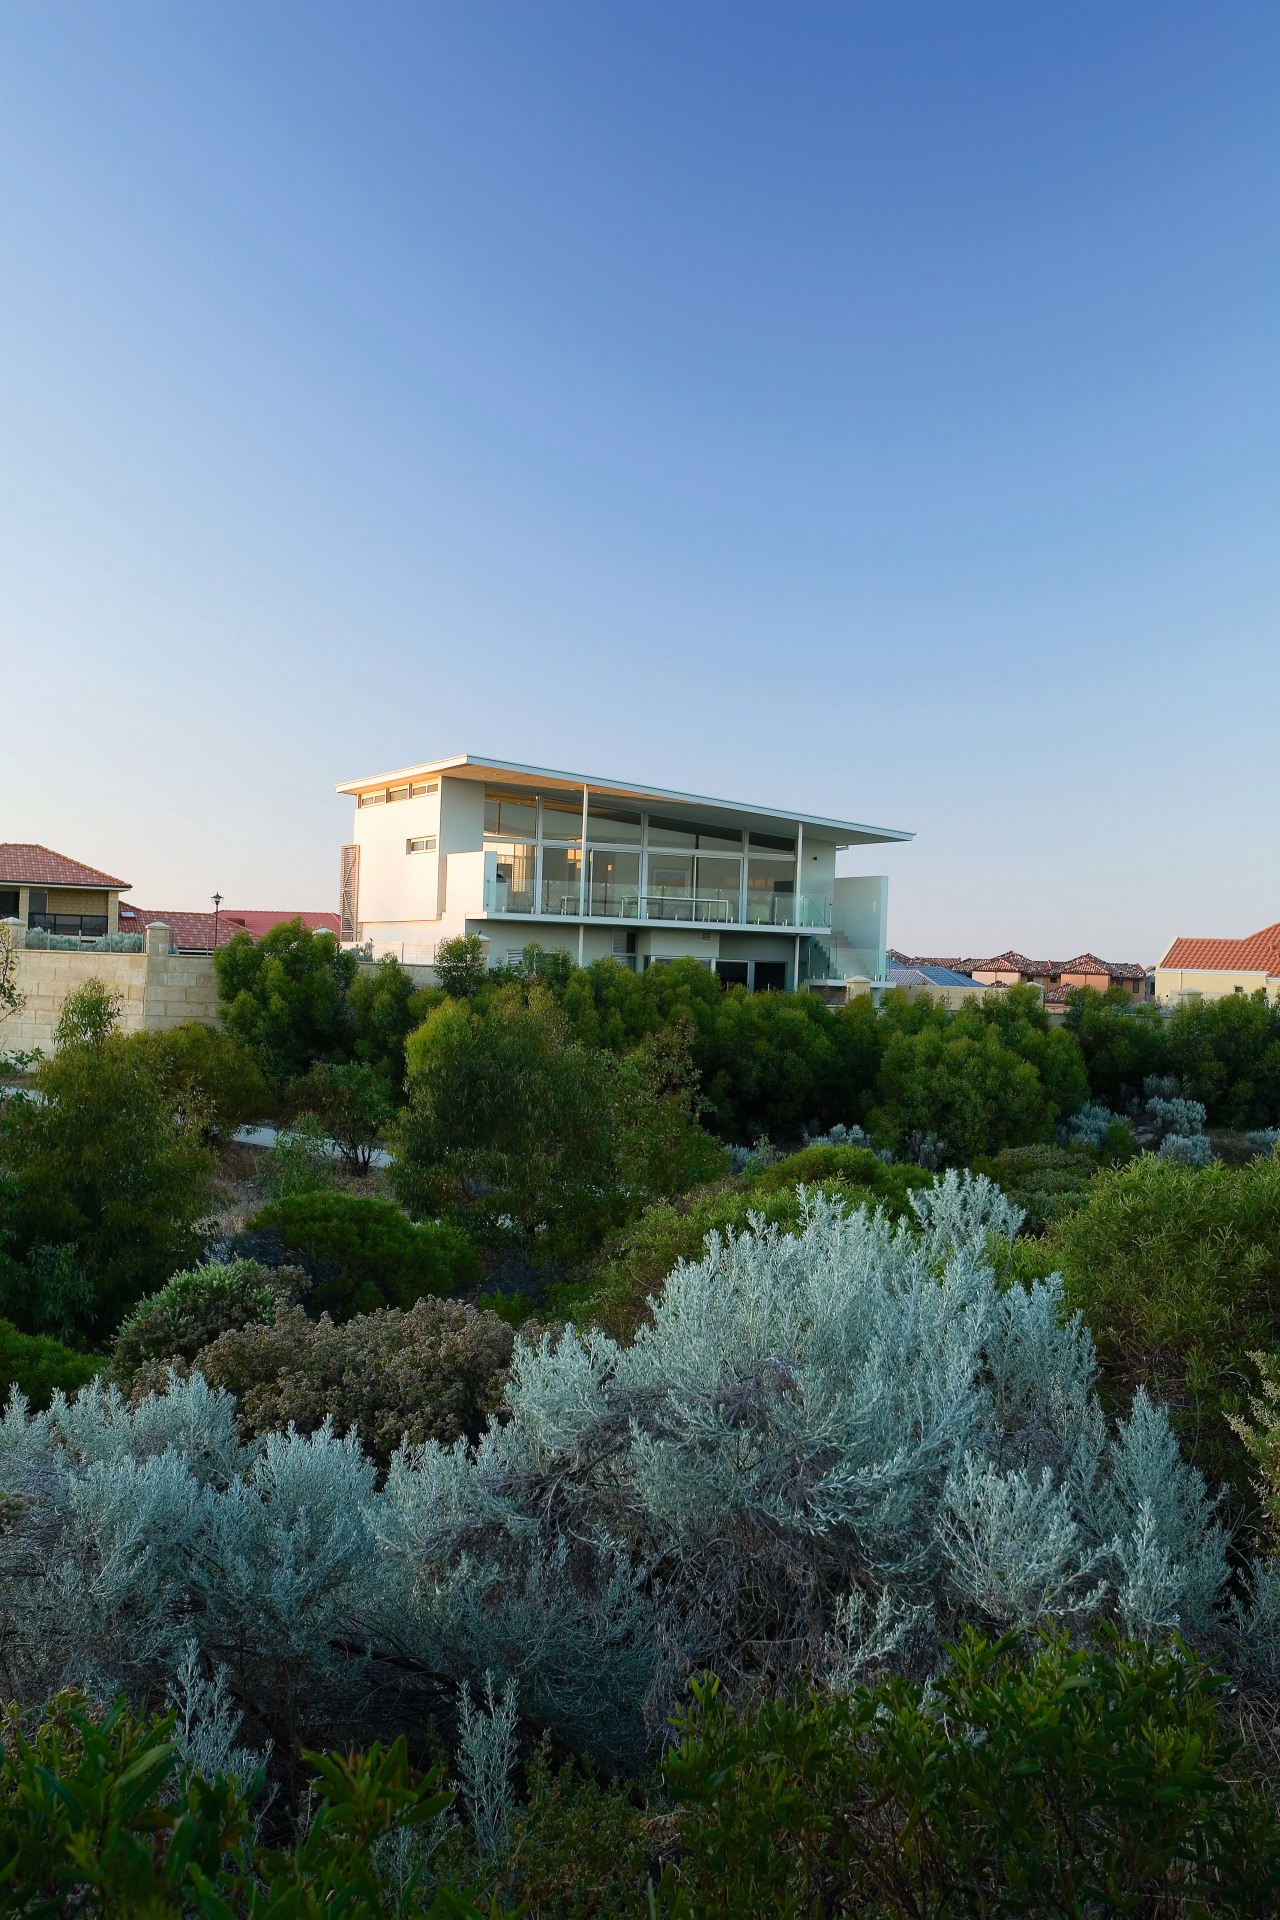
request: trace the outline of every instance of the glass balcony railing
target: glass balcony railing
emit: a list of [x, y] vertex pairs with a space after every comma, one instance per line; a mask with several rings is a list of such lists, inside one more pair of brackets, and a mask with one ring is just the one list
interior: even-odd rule
[[831, 924], [832, 901], [825, 895], [748, 894], [745, 904], [737, 893], [720, 890], [688, 891], [665, 889], [640, 894], [633, 888], [597, 884], [586, 889], [585, 899], [576, 879], [545, 881], [536, 897], [531, 889], [511, 887], [501, 880], [486, 887], [485, 909], [492, 914], [578, 918], [584, 911], [588, 917], [707, 926], [748, 926], [784, 929], [828, 929]]

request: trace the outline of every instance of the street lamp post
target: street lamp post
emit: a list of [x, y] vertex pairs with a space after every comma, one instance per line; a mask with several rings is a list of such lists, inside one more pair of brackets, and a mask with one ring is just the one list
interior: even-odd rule
[[219, 912], [223, 896], [216, 891], [211, 897], [214, 910], [214, 922], [212, 947], [215, 953], [218, 945], [218, 934]]

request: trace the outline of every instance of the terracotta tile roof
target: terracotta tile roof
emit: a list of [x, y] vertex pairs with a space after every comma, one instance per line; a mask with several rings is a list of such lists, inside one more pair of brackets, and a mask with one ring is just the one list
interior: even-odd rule
[[[172, 946], [182, 951], [207, 952], [212, 951], [215, 915], [211, 912], [191, 912], [147, 909], [122, 901], [119, 907], [119, 931], [144, 933], [149, 924], [161, 922], [169, 927]], [[222, 909], [218, 915], [217, 944], [223, 948], [237, 932], [248, 931], [256, 940], [279, 924], [299, 917], [311, 931], [326, 930], [337, 936], [340, 931], [339, 916], [331, 913]]]
[[1164, 969], [1259, 972], [1272, 977], [1280, 976], [1280, 921], [1253, 935], [1240, 939], [1182, 937], [1175, 939], [1159, 964]]
[[1068, 961], [1035, 960], [1013, 949], [989, 958], [946, 958], [927, 956], [912, 956], [890, 949], [887, 957], [897, 965], [910, 967], [941, 966], [970, 976], [978, 972], [1019, 973], [1024, 979], [1049, 981], [1049, 976], [1067, 974], [1104, 976], [1111, 979], [1145, 979], [1147, 969], [1136, 963], [1108, 963], [1091, 953], [1083, 953]]
[[1059, 984], [1047, 986], [1044, 990], [1044, 1002], [1046, 1006], [1053, 1005], [1063, 1005], [1067, 1003], [1068, 995], [1076, 989]]
[[0, 884], [126, 889], [129, 883], [35, 843], [0, 843]]

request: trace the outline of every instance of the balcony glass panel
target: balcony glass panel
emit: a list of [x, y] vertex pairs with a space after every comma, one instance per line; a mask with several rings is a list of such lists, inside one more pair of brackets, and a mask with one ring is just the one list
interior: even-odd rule
[[696, 865], [696, 891], [700, 899], [720, 901], [731, 910], [727, 917], [736, 922], [740, 916], [742, 868], [741, 859], [715, 855], [710, 856], [699, 853]]
[[577, 847], [545, 847], [542, 856], [542, 912], [549, 914], [577, 915], [581, 909], [581, 854]]
[[569, 842], [579, 842], [581, 838], [582, 820], [582, 809], [581, 802], [558, 796], [542, 799], [542, 834], [544, 839]]
[[491, 848], [497, 855], [494, 889], [493, 912], [530, 913], [535, 909], [535, 847], [530, 843], [514, 843]]
[[588, 910], [593, 915], [615, 918], [636, 918], [639, 910], [640, 853], [595, 851], [590, 852]]
[[795, 885], [795, 858], [777, 855], [759, 855], [752, 853], [747, 862], [746, 920], [751, 924], [792, 925]]
[[488, 791], [485, 796], [485, 833], [512, 836], [535, 836], [537, 829], [537, 803], [534, 796]]
[[588, 841], [596, 845], [639, 845], [642, 837], [641, 813], [619, 809], [600, 807], [592, 803], [589, 808], [588, 821]]

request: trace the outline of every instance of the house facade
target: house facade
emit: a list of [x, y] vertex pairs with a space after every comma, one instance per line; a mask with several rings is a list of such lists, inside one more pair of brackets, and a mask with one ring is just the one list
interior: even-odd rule
[[886, 876], [836, 876], [836, 854], [842, 848], [910, 840], [912, 833], [467, 755], [342, 783], [354, 804], [353, 833], [341, 856], [341, 939], [429, 965], [440, 942], [473, 932], [487, 942], [490, 966], [515, 963], [528, 943], [566, 951], [580, 965], [611, 955], [636, 970], [690, 956], [730, 983], [761, 991], [806, 985], [829, 988], [885, 981]]
[[17, 921], [22, 929], [86, 938], [98, 938], [118, 932], [119, 895], [130, 883], [35, 843], [0, 843], [0, 919]]
[[1172, 941], [1155, 968], [1155, 995], [1162, 1003], [1175, 1004], [1187, 1000], [1251, 994], [1262, 989], [1272, 1002], [1280, 998], [1280, 921], [1244, 938], [1200, 938], [1179, 936]]

